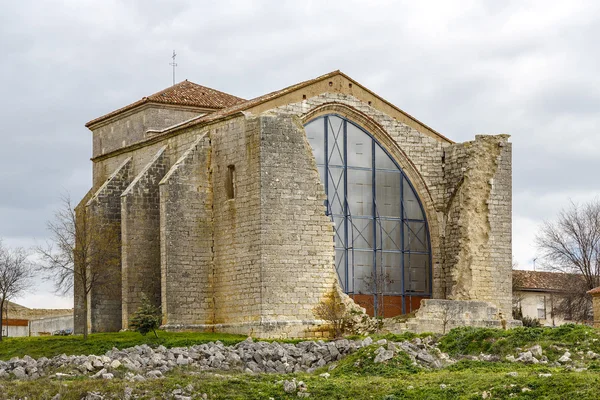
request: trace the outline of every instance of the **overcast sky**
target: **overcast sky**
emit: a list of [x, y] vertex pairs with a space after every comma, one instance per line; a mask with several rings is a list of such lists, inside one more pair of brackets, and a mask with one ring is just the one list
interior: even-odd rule
[[[455, 141], [473, 140], [475, 134], [510, 133], [513, 146], [513, 255], [522, 268], [530, 268], [536, 252], [532, 241], [542, 219], [551, 219], [569, 200], [584, 201], [598, 196], [600, 101], [600, 2], [560, 1], [347, 1], [168, 1], [0, 0], [0, 235], [9, 246], [31, 246], [46, 239], [45, 224], [59, 204], [61, 192], [68, 191], [78, 201], [91, 186], [91, 134], [84, 126], [85, 122], [171, 85], [171, 50], [177, 50], [177, 81], [186, 79], [248, 99], [339, 69], [412, 115]], [[42, 284], [18, 302], [31, 307], [72, 307], [72, 299], [53, 296], [49, 284]]]

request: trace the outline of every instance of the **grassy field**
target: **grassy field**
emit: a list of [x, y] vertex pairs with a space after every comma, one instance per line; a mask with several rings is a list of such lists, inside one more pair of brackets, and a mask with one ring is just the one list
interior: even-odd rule
[[56, 336], [13, 338], [6, 338], [0, 342], [0, 360], [8, 360], [13, 357], [21, 357], [28, 355], [34, 358], [45, 357], [49, 358], [60, 354], [72, 355], [91, 354], [102, 355], [114, 347], [121, 349], [143, 344], [154, 346], [162, 345], [169, 348], [174, 347], [183, 347], [220, 340], [226, 345], [231, 345], [243, 341], [247, 337], [239, 335], [207, 333], [174, 333], [160, 331], [158, 340], [152, 333], [145, 336], [135, 332], [129, 332], [90, 334], [85, 342], [82, 335], [66, 336]]
[[[207, 372], [179, 369], [167, 374], [164, 379], [135, 382], [125, 381], [125, 370], [109, 381], [77, 377], [60, 380], [45, 378], [32, 381], [0, 380], [0, 399], [24, 398], [35, 399], [50, 399], [60, 392], [62, 400], [80, 399], [90, 392], [100, 392], [108, 399], [124, 399], [126, 392], [141, 399], [171, 398], [174, 390], [181, 389], [184, 395], [192, 395], [198, 399], [205, 392], [208, 399], [287, 399], [298, 398], [296, 393], [286, 394], [281, 381], [294, 379], [305, 381], [311, 399], [371, 399], [384, 400], [407, 399], [570, 399], [600, 399], [600, 361], [588, 360], [582, 355], [589, 350], [600, 353], [600, 333], [588, 327], [571, 325], [558, 328], [522, 328], [507, 330], [459, 328], [438, 339], [440, 349], [456, 356], [484, 353], [500, 355], [515, 354], [535, 344], [540, 344], [549, 358], [555, 360], [567, 347], [574, 355], [574, 361], [585, 364], [587, 369], [578, 372], [561, 367], [550, 367], [542, 364], [526, 365], [519, 363], [471, 361], [465, 359], [441, 370], [427, 370], [414, 366], [407, 356], [400, 354], [387, 363], [373, 363], [375, 345], [364, 348], [338, 362], [336, 368], [330, 371], [327, 366], [313, 374], [280, 375]], [[219, 340], [229, 345], [243, 340], [242, 336], [215, 334], [161, 332], [159, 340], [134, 333], [102, 334], [91, 335], [86, 343], [79, 337], [54, 337], [11, 339], [0, 344], [0, 358], [6, 359], [16, 355], [30, 354], [35, 357], [59, 354], [101, 354], [114, 346], [122, 348], [144, 343], [151, 345], [180, 346]], [[401, 340], [415, 335], [385, 335], [388, 340]], [[327, 379], [319, 375], [327, 370], [330, 375]]]
[[[305, 382], [311, 399], [376, 399], [380, 400], [413, 399], [480, 399], [484, 398], [503, 399], [571, 399], [575, 394], [578, 400], [600, 398], [600, 374], [594, 371], [576, 372], [531, 366], [497, 364], [493, 368], [479, 364], [463, 363], [456, 368], [437, 371], [407, 373], [403, 371], [388, 371], [385, 376], [364, 374], [348, 374], [332, 375], [328, 380], [316, 374], [301, 374], [293, 376]], [[119, 379], [108, 381], [81, 379], [62, 381], [43, 379], [32, 381], [20, 381], [0, 382], [0, 398], [50, 399], [60, 392], [62, 400], [81, 399], [89, 392], [97, 391], [104, 394], [106, 398], [123, 399], [127, 388], [140, 399], [169, 398], [173, 390], [191, 385], [194, 390], [185, 394], [196, 394], [198, 399], [203, 392], [207, 394], [208, 399], [286, 399], [299, 398], [296, 394], [285, 394], [280, 380], [293, 378], [285, 375], [252, 375], [203, 373], [192, 375], [183, 370], [169, 374], [165, 379], [142, 382], [129, 382]], [[539, 373], [552, 373], [552, 377], [540, 377]], [[517, 372], [518, 376], [509, 376], [506, 372]]]

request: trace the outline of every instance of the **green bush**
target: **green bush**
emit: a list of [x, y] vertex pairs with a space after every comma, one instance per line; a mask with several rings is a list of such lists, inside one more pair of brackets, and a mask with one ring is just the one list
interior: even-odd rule
[[141, 305], [136, 312], [134, 312], [129, 322], [129, 325], [131, 329], [140, 333], [145, 336], [148, 332], [152, 331], [157, 339], [158, 337], [156, 330], [160, 327], [162, 320], [162, 314], [160, 308], [155, 306], [143, 295]]
[[542, 326], [539, 320], [537, 319], [525, 316], [526, 317], [522, 317], [521, 320], [523, 324], [524, 327], [534, 327], [532, 328], [540, 327]]

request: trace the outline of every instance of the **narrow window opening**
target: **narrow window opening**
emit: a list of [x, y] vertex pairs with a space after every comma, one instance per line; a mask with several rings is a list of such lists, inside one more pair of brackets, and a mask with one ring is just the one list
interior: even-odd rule
[[235, 177], [235, 166], [230, 164], [227, 168], [227, 172], [225, 185], [226, 189], [227, 197], [229, 199], [234, 199], [235, 195], [234, 185]]

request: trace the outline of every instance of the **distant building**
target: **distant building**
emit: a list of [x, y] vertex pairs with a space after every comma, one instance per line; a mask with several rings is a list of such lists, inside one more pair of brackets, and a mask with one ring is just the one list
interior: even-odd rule
[[7, 337], [15, 337], [32, 336], [49, 335], [56, 331], [69, 329], [73, 331], [73, 309], [36, 309], [28, 308], [9, 301], [2, 312], [2, 336]]
[[513, 270], [513, 308], [520, 311], [523, 317], [538, 319], [543, 326], [558, 326], [567, 323], [579, 322], [576, 313], [568, 310], [575, 308], [565, 306], [569, 302], [574, 302], [572, 288], [579, 284], [584, 284], [582, 275], [551, 272]]

